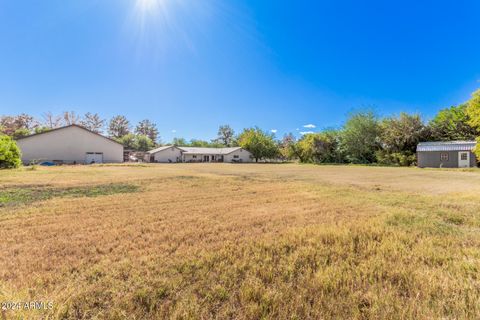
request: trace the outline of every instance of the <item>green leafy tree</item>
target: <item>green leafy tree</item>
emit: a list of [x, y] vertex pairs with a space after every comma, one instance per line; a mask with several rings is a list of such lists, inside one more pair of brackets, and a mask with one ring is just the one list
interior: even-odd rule
[[[467, 114], [469, 117], [469, 124], [477, 130], [477, 141], [480, 145], [480, 138], [478, 132], [479, 130], [480, 132], [480, 90], [476, 90], [472, 95], [472, 97], [468, 103], [467, 110]], [[477, 146], [475, 152], [478, 158], [480, 159], [480, 147]]]
[[150, 150], [154, 148], [155, 146], [155, 144], [148, 136], [144, 135], [137, 135], [135, 141], [135, 148], [136, 150], [145, 152]]
[[235, 137], [235, 133], [233, 129], [228, 125], [223, 125], [221, 126], [220, 126], [217, 134], [217, 138], [213, 141], [215, 144], [219, 144], [224, 146], [227, 147], [231, 147], [236, 145]]
[[51, 129], [51, 128], [44, 126], [39, 126], [34, 129], [34, 133], [37, 134], [38, 134], [50, 131]]
[[380, 148], [379, 138], [381, 131], [378, 118], [373, 111], [361, 111], [350, 114], [350, 115], [341, 132], [340, 141], [340, 149], [348, 161], [354, 163], [372, 163], [376, 161], [376, 153]]
[[126, 150], [137, 150], [136, 137], [134, 134], [130, 133], [127, 134], [119, 138], [116, 138], [115, 140], [122, 144]]
[[158, 141], [159, 137], [159, 132], [157, 128], [156, 124], [147, 119], [146, 119], [139, 122], [135, 129], [135, 133], [138, 135], [143, 135], [149, 137], [152, 141], [156, 143]]
[[109, 123], [108, 129], [108, 133], [110, 137], [118, 139], [130, 133], [130, 124], [126, 117], [121, 115], [118, 115], [111, 119]]
[[326, 130], [316, 134], [313, 142], [314, 144], [314, 161], [321, 163], [340, 163], [344, 162], [344, 161], [339, 149], [340, 139], [340, 135], [339, 131], [335, 130]]
[[0, 134], [0, 168], [16, 168], [20, 166], [21, 162], [21, 154], [20, 150], [14, 140], [10, 137], [6, 135]]
[[429, 139], [430, 132], [423, 122], [420, 115], [416, 114], [410, 115], [406, 113], [402, 113], [397, 117], [390, 117], [383, 120], [380, 125], [381, 130], [380, 139], [382, 149], [377, 151], [376, 155], [378, 163], [389, 164], [393, 164], [405, 166], [412, 165], [416, 160], [416, 150], [418, 143]]
[[473, 93], [471, 99], [468, 101], [466, 111], [467, 116], [469, 117], [468, 122], [471, 126], [479, 130], [480, 130], [480, 89]]
[[340, 135], [338, 131], [334, 130], [327, 130], [322, 132], [309, 134], [304, 135], [297, 143], [297, 152], [299, 155], [299, 159], [303, 162], [330, 163], [339, 163], [343, 162], [343, 158], [340, 153], [339, 146]]
[[172, 142], [171, 144], [175, 146], [189, 146], [188, 142], [183, 138], [179, 138], [175, 137]]
[[193, 139], [186, 145], [183, 146], [197, 147], [201, 147], [220, 148], [225, 147], [225, 146], [217, 142], [215, 141], [217, 140], [212, 140], [212, 142], [210, 142], [203, 140], [195, 139]]
[[210, 143], [207, 141], [196, 139], [192, 139], [188, 144], [188, 146], [195, 147], [210, 147]]
[[273, 159], [279, 155], [279, 150], [273, 134], [263, 131], [259, 127], [252, 128], [246, 129], [242, 132], [238, 138], [238, 142], [241, 147], [251, 152], [257, 163], [260, 159]]
[[25, 137], [31, 134], [31, 131], [25, 128], [20, 128], [22, 129], [18, 129], [13, 133], [12, 138], [16, 140], [17, 139], [24, 137]]
[[470, 117], [467, 111], [468, 104], [463, 104], [458, 106], [454, 106], [439, 111], [435, 117], [430, 121], [429, 126], [431, 130], [431, 136], [433, 140], [443, 141], [460, 140], [474, 140], [479, 134], [478, 130], [471, 125]]

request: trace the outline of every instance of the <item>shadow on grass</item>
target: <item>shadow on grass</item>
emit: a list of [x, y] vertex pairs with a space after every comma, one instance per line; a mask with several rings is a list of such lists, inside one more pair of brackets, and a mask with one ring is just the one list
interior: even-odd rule
[[140, 188], [139, 186], [130, 184], [108, 184], [106, 185], [100, 185], [64, 188], [56, 188], [41, 186], [31, 187], [33, 186], [0, 189], [0, 207], [15, 206], [56, 198], [73, 197], [94, 197], [124, 193], [129, 193], [138, 192]]

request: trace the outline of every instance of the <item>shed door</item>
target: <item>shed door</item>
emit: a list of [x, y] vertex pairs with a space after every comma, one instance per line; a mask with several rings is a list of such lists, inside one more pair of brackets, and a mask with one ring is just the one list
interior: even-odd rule
[[86, 154], [86, 164], [101, 163], [103, 163], [103, 153], [95, 152], [89, 152], [87, 153]]
[[458, 160], [459, 168], [466, 168], [470, 167], [470, 153], [468, 152], [459, 152], [458, 157], [459, 157]]

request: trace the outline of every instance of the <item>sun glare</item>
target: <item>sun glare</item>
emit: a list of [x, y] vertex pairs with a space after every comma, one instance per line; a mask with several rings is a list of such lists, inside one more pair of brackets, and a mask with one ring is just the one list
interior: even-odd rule
[[217, 15], [217, 0], [204, 0], [200, 1], [180, 0], [132, 0], [126, 27], [127, 32], [131, 34], [134, 41], [136, 55], [137, 59], [144, 60], [146, 56], [151, 56], [156, 61], [162, 57], [164, 53], [173, 48], [185, 48], [192, 52], [196, 51], [195, 45], [192, 39], [206, 34], [203, 30], [207, 25], [208, 21]]
[[141, 11], [145, 13], [154, 13], [161, 8], [161, 6], [165, 4], [166, 0], [137, 0], [137, 8]]

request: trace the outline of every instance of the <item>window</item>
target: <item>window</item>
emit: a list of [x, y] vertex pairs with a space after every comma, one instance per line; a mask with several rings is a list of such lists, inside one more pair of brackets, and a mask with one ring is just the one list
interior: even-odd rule
[[198, 157], [195, 155], [193, 155], [192, 158], [195, 159]]
[[463, 161], [467, 161], [468, 159], [468, 153], [461, 153], [461, 160]]
[[449, 156], [448, 153], [441, 153], [440, 157], [441, 161], [447, 161], [449, 160]]
[[239, 159], [239, 155], [234, 155], [233, 159], [234, 158], [235, 159]]

